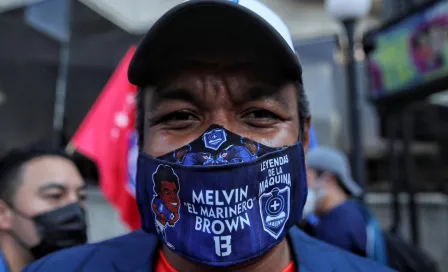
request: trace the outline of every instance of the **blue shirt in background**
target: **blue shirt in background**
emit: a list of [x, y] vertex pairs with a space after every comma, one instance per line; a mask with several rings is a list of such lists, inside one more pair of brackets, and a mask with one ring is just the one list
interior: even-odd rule
[[362, 213], [356, 203], [349, 201], [345, 201], [345, 202], [335, 207], [328, 213], [319, 217], [319, 221], [315, 226], [314, 233], [316, 238], [323, 241], [362, 256], [366, 256], [367, 232], [367, 223]]

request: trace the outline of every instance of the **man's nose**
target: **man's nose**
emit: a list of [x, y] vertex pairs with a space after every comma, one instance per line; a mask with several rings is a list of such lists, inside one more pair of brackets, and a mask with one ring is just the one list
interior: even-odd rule
[[210, 113], [210, 117], [208, 121], [208, 125], [212, 125], [215, 124], [223, 127], [230, 131], [234, 132], [237, 127], [237, 118], [235, 113], [232, 109], [228, 108], [221, 107], [217, 107]]

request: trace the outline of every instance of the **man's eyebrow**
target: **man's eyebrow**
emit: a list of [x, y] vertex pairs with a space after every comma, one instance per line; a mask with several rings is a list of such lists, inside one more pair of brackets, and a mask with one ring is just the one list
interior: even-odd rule
[[55, 189], [66, 190], [66, 187], [65, 186], [55, 182], [51, 182], [51, 183], [45, 185], [39, 188], [39, 192], [41, 192], [41, 193], [49, 189]]
[[200, 102], [197, 95], [196, 97], [190, 90], [183, 88], [173, 88], [171, 89], [160, 89], [154, 90], [154, 95], [152, 100], [151, 98], [151, 109], [155, 109], [163, 102], [175, 100], [188, 102], [199, 106]]
[[257, 101], [266, 100], [280, 104], [284, 109], [288, 109], [290, 108], [290, 104], [288, 99], [279, 91], [280, 87], [270, 86], [255, 86], [251, 88], [250, 88], [245, 92], [243, 97], [245, 101]]

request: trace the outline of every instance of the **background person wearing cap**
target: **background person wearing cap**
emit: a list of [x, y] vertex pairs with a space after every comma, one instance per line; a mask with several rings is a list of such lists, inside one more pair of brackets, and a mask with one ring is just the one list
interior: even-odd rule
[[308, 193], [308, 198], [305, 207], [304, 215], [312, 227], [312, 235], [321, 240], [349, 251], [361, 256], [367, 256], [386, 264], [384, 242], [379, 226], [373, 216], [364, 204], [354, 200], [362, 194], [362, 190], [352, 178], [349, 163], [347, 157], [341, 152], [329, 147], [318, 147], [309, 151], [307, 155]]
[[[129, 81], [140, 87], [137, 105], [140, 152], [138, 163], [136, 196], [142, 220], [142, 230], [104, 242], [62, 251], [37, 262], [24, 271], [32, 271], [266, 271], [272, 272], [311, 271], [389, 271], [382, 266], [308, 237], [295, 226], [301, 216], [307, 193], [304, 155], [309, 145], [308, 133], [310, 122], [307, 99], [302, 87], [301, 66], [295, 53], [288, 29], [278, 16], [263, 4], [255, 0], [222, 1], [188, 1], [171, 9], [154, 24], [140, 44], [131, 62], [128, 73]], [[188, 166], [184, 160], [187, 152], [198, 158]], [[244, 145], [245, 139], [251, 140], [250, 147]]]
[[85, 183], [73, 161], [65, 153], [52, 148], [34, 147], [10, 150], [0, 161], [0, 271], [18, 272], [31, 262], [57, 250], [85, 243], [87, 241], [85, 216], [82, 209], [85, 196]]

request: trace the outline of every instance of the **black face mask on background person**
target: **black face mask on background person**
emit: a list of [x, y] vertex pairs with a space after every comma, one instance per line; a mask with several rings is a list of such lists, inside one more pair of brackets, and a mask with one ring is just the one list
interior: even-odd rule
[[86, 243], [87, 241], [87, 227], [85, 210], [81, 207], [79, 203], [74, 203], [66, 206], [49, 211], [30, 218], [19, 212], [21, 216], [32, 220], [35, 224], [40, 240], [39, 244], [32, 247], [28, 246], [18, 237], [16, 233], [13, 233], [14, 237], [25, 247], [29, 249], [34, 258], [38, 259], [53, 252], [63, 249]]

